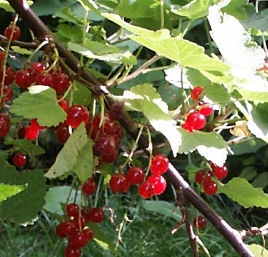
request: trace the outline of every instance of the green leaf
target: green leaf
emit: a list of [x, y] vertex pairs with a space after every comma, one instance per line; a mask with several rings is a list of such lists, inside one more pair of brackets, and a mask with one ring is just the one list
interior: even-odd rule
[[155, 201], [147, 200], [142, 200], [141, 205], [142, 203], [142, 207], [149, 211], [158, 213], [166, 217], [172, 218], [173, 219], [177, 221], [181, 220], [181, 213], [179, 208], [178, 208], [173, 204], [166, 201], [160, 200], [153, 200]]
[[245, 6], [245, 1], [243, 0], [231, 0], [233, 1], [229, 1], [229, 4], [223, 8], [221, 10], [226, 13], [235, 17], [240, 20], [244, 20], [247, 19], [248, 16], [247, 13]]
[[179, 129], [182, 136], [182, 143], [179, 149], [179, 153], [187, 153], [192, 152], [197, 149], [199, 153], [207, 159], [211, 161], [221, 167], [225, 162], [228, 154], [227, 147], [228, 147], [226, 142], [220, 135], [215, 132], [207, 132], [197, 131], [189, 132], [183, 129]]
[[233, 144], [230, 146], [231, 150], [234, 154], [235, 155], [239, 155], [249, 153], [254, 153], [258, 151], [261, 148], [266, 145], [266, 142], [260, 139], [256, 138], [248, 138], [250, 139], [234, 144]]
[[268, 250], [264, 248], [264, 246], [263, 245], [253, 244], [248, 244], [247, 246], [255, 257], [268, 257]]
[[164, 101], [161, 98], [159, 94], [154, 87], [150, 84], [143, 84], [132, 87], [129, 91], [125, 90], [123, 95], [123, 99], [127, 107], [133, 110], [138, 111], [143, 113], [154, 128], [155, 130], [160, 132], [166, 137], [170, 144], [174, 157], [177, 153], [178, 149], [181, 142], [181, 136], [176, 126], [176, 121], [171, 118], [168, 114], [168, 107]]
[[[14, 10], [11, 6], [7, 0], [0, 0], [0, 8], [1, 8], [8, 12], [14, 12]], [[30, 5], [34, 2], [32, 1], [26, 1], [27, 4]]]
[[13, 196], [19, 193], [25, 189], [26, 187], [26, 185], [22, 185], [6, 184], [0, 183], [0, 202], [1, 202], [5, 200], [9, 197]]
[[262, 188], [255, 188], [246, 180], [245, 179], [236, 177], [236, 178], [231, 179], [227, 184], [219, 186], [218, 192], [223, 193], [236, 202], [241, 205], [245, 208], [249, 208], [255, 206], [255, 207], [268, 208], [268, 194], [264, 193]]
[[56, 96], [55, 90], [47, 86], [37, 86], [33, 86], [29, 87], [29, 91], [23, 93], [17, 98], [14, 101], [9, 110], [19, 116], [22, 116], [27, 119], [31, 119], [38, 118], [38, 123], [42, 126], [57, 126], [59, 123], [64, 121], [66, 117], [66, 113], [59, 105]]
[[140, 27], [134, 26], [122, 20], [118, 15], [103, 13], [102, 15], [107, 18], [124, 28], [137, 35], [130, 35], [129, 37], [135, 41], [148, 48], [165, 57], [177, 62], [182, 66], [189, 67], [200, 70], [211, 71], [219, 71], [221, 76], [229, 70], [229, 66], [225, 64], [219, 60], [215, 58], [211, 58], [204, 53], [204, 49], [198, 45], [190, 41], [178, 38], [171, 37], [169, 30], [165, 29], [160, 30], [156, 31], [156, 32], [144, 29]]
[[194, 0], [183, 6], [177, 10], [173, 10], [173, 12], [181, 16], [184, 16], [190, 19], [190, 20], [194, 20], [207, 16], [208, 12], [208, 9], [210, 6], [214, 1], [210, 0]]
[[0, 220], [9, 220], [16, 223], [22, 223], [30, 221], [36, 217], [42, 208], [45, 202], [44, 198], [46, 190], [46, 180], [44, 174], [42, 170], [34, 170], [26, 172], [19, 173], [14, 166], [10, 165], [6, 160], [7, 155], [1, 152], [0, 157], [0, 164], [1, 168], [0, 177], [0, 183], [14, 185], [24, 185], [26, 186], [24, 190], [0, 203]]
[[46, 202], [44, 206], [43, 205], [43, 209], [57, 215], [63, 215], [64, 213], [62, 206], [62, 205], [67, 203], [68, 201], [71, 202], [77, 202], [79, 205], [79, 199], [81, 199], [81, 193], [80, 191], [76, 191], [70, 186], [57, 186], [53, 187], [50, 187], [45, 196], [45, 200]]
[[48, 1], [38, 0], [34, 2], [34, 3], [31, 7], [35, 14], [39, 16], [45, 16], [54, 14], [56, 12], [62, 8], [65, 3], [58, 0], [50, 1]]
[[93, 162], [93, 156], [91, 148], [92, 144], [91, 139], [87, 135], [85, 125], [81, 124], [78, 128], [76, 128], [72, 134], [68, 139], [59, 153], [54, 163], [45, 175], [46, 177], [51, 179], [64, 176], [72, 172], [76, 173], [81, 181], [86, 181], [90, 176], [92, 172]]
[[252, 181], [252, 185], [255, 187], [260, 187], [264, 189], [265, 188], [268, 186], [268, 172], [262, 172], [260, 173], [259, 173], [257, 177]]
[[136, 58], [128, 51], [121, 51], [117, 48], [112, 46], [109, 46], [100, 42], [90, 41], [89, 41], [83, 46], [80, 44], [78, 44], [70, 42], [68, 44], [68, 48], [72, 51], [76, 52], [91, 59], [96, 59], [109, 62], [115, 63], [119, 63], [132, 64], [132, 65], [136, 64]]

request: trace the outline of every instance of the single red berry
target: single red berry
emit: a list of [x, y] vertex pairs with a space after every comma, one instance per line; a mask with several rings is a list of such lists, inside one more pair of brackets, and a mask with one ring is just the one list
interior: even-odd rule
[[75, 128], [77, 127], [83, 122], [86, 124], [89, 120], [90, 115], [88, 110], [85, 106], [76, 104], [71, 106], [67, 109], [67, 114], [66, 123], [67, 125], [73, 127], [71, 128]]
[[77, 233], [78, 231], [77, 226], [71, 221], [65, 221], [61, 223], [59, 223], [56, 227], [56, 232], [57, 236], [62, 238], [64, 237], [68, 237]]
[[67, 141], [70, 136], [69, 126], [65, 123], [62, 123], [56, 127], [56, 134], [58, 141], [62, 144], [63, 144]]
[[150, 198], [155, 195], [155, 188], [154, 184], [153, 184], [146, 180], [147, 181], [142, 182], [139, 186], [138, 191], [141, 197], [145, 198], [146, 199]]
[[206, 170], [200, 170], [196, 172], [195, 177], [195, 182], [198, 184], [203, 184], [206, 178], [211, 176], [209, 172]]
[[206, 225], [206, 219], [202, 216], [198, 216], [194, 218], [193, 223], [194, 226], [199, 229], [203, 229]]
[[5, 74], [4, 74], [4, 70], [3, 67], [1, 67], [0, 72], [0, 81], [2, 81], [3, 80], [3, 76], [5, 75], [4, 79], [4, 85], [8, 85], [12, 84], [15, 78], [16, 73], [13, 68], [12, 68], [8, 66], [7, 66], [5, 70]]
[[147, 179], [148, 182], [154, 185], [154, 193], [155, 195], [159, 195], [163, 193], [165, 191], [167, 183], [166, 182], [165, 178], [163, 176], [154, 174], [152, 175], [150, 175]]
[[97, 207], [90, 209], [89, 212], [88, 212], [86, 217], [88, 221], [90, 221], [94, 223], [99, 223], [103, 221], [105, 216], [104, 215], [104, 211], [100, 208]]
[[65, 248], [64, 253], [64, 257], [80, 257], [81, 253], [81, 249], [79, 248], [74, 247], [70, 245], [69, 245]]
[[21, 34], [21, 31], [19, 27], [15, 25], [11, 24], [7, 27], [6, 28], [4, 33], [6, 37], [12, 41], [14, 40], [18, 40]]
[[4, 93], [3, 100], [5, 102], [6, 102], [12, 99], [13, 93], [13, 92], [12, 88], [7, 85], [4, 85], [3, 90], [3, 95]]
[[51, 74], [47, 72], [41, 72], [43, 73], [38, 73], [36, 77], [35, 78], [35, 84], [38, 85], [44, 85], [48, 86], [53, 87], [53, 78]]
[[0, 138], [3, 137], [5, 137], [9, 130], [10, 124], [10, 119], [8, 115], [6, 114], [0, 113]]
[[70, 80], [68, 75], [62, 72], [56, 72], [54, 73], [53, 74], [53, 80], [52, 89], [53, 87], [58, 94], [64, 93], [67, 89], [68, 89], [70, 84]]
[[16, 153], [13, 155], [13, 159], [12, 160], [14, 165], [19, 168], [19, 167], [23, 167], [26, 163], [28, 159], [26, 155], [21, 153]]
[[130, 186], [126, 179], [126, 178], [123, 174], [117, 173], [113, 175], [112, 175], [111, 179], [110, 177], [109, 185], [111, 189], [114, 193], [125, 192], [127, 192], [128, 191]]
[[212, 163], [211, 165], [212, 171], [214, 176], [220, 180], [221, 180], [227, 177], [228, 173], [228, 168], [224, 165], [222, 166], [218, 166]]
[[88, 221], [84, 215], [83, 214], [82, 209], [81, 212], [80, 211], [79, 215], [74, 216], [72, 221], [79, 231], [85, 227]]
[[83, 233], [85, 238], [89, 241], [90, 240], [94, 237], [94, 231], [92, 229], [88, 228], [84, 229]]
[[164, 155], [160, 154], [157, 154], [152, 157], [150, 169], [151, 173], [158, 175], [160, 175], [164, 173], [168, 170], [169, 162], [168, 158]]
[[198, 109], [199, 111], [199, 113], [203, 114], [205, 116], [210, 116], [213, 112], [214, 111], [212, 105], [211, 105], [207, 103], [202, 103]]
[[214, 195], [217, 191], [218, 187], [216, 183], [212, 179], [207, 177], [204, 182], [203, 185], [203, 189], [205, 193], [205, 194], [210, 195]]
[[186, 117], [185, 124], [187, 125], [181, 126], [185, 129], [186, 129], [191, 132], [194, 130], [199, 130], [205, 127], [206, 123], [206, 119], [204, 115], [197, 111], [193, 111]]
[[69, 245], [75, 248], [81, 248], [87, 245], [87, 244], [91, 238], [90, 239], [88, 231], [82, 230], [81, 233], [72, 235], [69, 239]]
[[126, 178], [129, 184], [133, 184], [133, 185], [142, 183], [143, 182], [145, 177], [145, 174], [144, 170], [140, 167], [136, 166], [129, 168], [126, 174]]
[[32, 141], [33, 140], [37, 139], [39, 135], [39, 130], [38, 128], [34, 126], [29, 125], [25, 127], [24, 128], [24, 138]]
[[96, 192], [97, 186], [95, 180], [92, 178], [89, 179], [83, 184], [81, 189], [83, 193], [87, 195], [91, 195], [95, 193]]
[[33, 82], [30, 72], [27, 70], [19, 70], [16, 74], [16, 75], [15, 79], [17, 84], [21, 89], [25, 89], [29, 87]]
[[60, 99], [59, 98], [58, 103], [65, 112], [68, 108], [69, 106], [69, 105], [68, 101], [65, 99]]
[[80, 207], [75, 203], [70, 203], [66, 205], [66, 214], [70, 217], [75, 217], [79, 216], [80, 211]]
[[198, 100], [200, 98], [204, 91], [203, 87], [199, 86], [194, 87], [191, 91], [191, 98], [194, 100]]

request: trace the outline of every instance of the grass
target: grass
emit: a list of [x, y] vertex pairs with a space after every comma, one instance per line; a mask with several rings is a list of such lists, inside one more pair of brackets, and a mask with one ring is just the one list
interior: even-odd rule
[[[102, 248], [94, 241], [90, 242], [83, 250], [83, 257], [155, 257], [187, 257], [192, 256], [190, 245], [184, 227], [180, 228], [173, 236], [171, 233], [171, 227], [175, 225], [176, 221], [172, 218], [163, 215], [158, 212], [154, 212], [144, 209], [138, 201], [131, 205], [132, 200], [126, 196], [112, 195], [108, 199], [108, 205], [116, 211], [113, 217], [114, 221], [112, 222], [107, 218], [101, 225], [101, 230], [113, 245], [117, 245], [117, 251], [112, 253]], [[66, 243], [65, 241], [56, 237], [54, 230], [57, 222], [52, 216], [45, 212], [41, 212], [40, 217], [34, 225], [23, 227], [6, 222], [2, 224], [0, 246], [0, 257], [58, 257], [63, 256], [63, 250]], [[225, 257], [229, 256], [234, 257], [238, 256], [226, 240], [209, 224], [198, 235], [209, 253], [211, 257]], [[242, 225], [241, 219], [234, 218], [234, 213], [237, 217], [242, 215], [238, 207], [236, 215], [234, 212], [234, 205], [220, 197], [216, 197], [209, 200], [214, 209], [234, 227], [239, 229]], [[208, 256], [200, 245], [200, 257], [204, 257]], [[190, 212], [195, 213], [196, 211], [190, 207]], [[126, 214], [126, 206], [128, 206], [128, 210]]]

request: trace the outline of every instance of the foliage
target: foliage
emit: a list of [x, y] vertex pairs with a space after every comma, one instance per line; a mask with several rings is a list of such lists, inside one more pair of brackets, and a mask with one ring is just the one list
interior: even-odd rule
[[[265, 152], [268, 139], [268, 124], [267, 115], [268, 91], [265, 36], [267, 36], [267, 10], [265, 5], [261, 8], [240, 0], [226, 1], [192, 0], [179, 3], [175, 1], [151, 0], [122, 1], [106, 0], [90, 1], [70, 1], [30, 2], [33, 13], [45, 19], [49, 17], [48, 23], [44, 24], [36, 18], [35, 27], [22, 15], [22, 21], [12, 14], [23, 12], [23, 4], [16, 12], [11, 1], [0, 1], [0, 9], [15, 25], [22, 26], [21, 39], [14, 41], [4, 37], [1, 49], [1, 114], [9, 117], [9, 130], [1, 142], [0, 203], [0, 220], [10, 222], [31, 224], [44, 209], [61, 222], [66, 219], [66, 204], [74, 202], [80, 205], [83, 211], [100, 206], [110, 218], [111, 222], [105, 221], [104, 225], [88, 223], [95, 233], [95, 243], [109, 252], [118, 256], [124, 251], [123, 234], [128, 234], [127, 216], [133, 208], [138, 211], [139, 207], [156, 214], [164, 219], [183, 220], [186, 224], [193, 220], [192, 214], [183, 216], [184, 202], [180, 200], [178, 190], [186, 190], [170, 177], [170, 169], [166, 174], [169, 183], [164, 195], [148, 200], [141, 200], [138, 195], [139, 186], [129, 186], [120, 202], [112, 201], [114, 196], [108, 182], [114, 173], [126, 174], [129, 167], [137, 165], [143, 168], [146, 176], [150, 176], [150, 167], [154, 153], [160, 152], [168, 156], [170, 161], [186, 180], [178, 181], [188, 189], [188, 185], [203, 198], [210, 197], [205, 189], [205, 180], [199, 185], [194, 177], [199, 170], [206, 169], [218, 194], [235, 203], [238, 208], [267, 208], [267, 170], [257, 170], [251, 164], [242, 170], [234, 171], [228, 161], [233, 158], [237, 160], [247, 154], [252, 156], [260, 151]], [[110, 230], [118, 208], [121, 212], [121, 222], [118, 226], [117, 240], [113, 240], [103, 229]], [[82, 187], [92, 177], [97, 180], [94, 195], [85, 196]], [[28, 163], [19, 167], [12, 159], [17, 152], [27, 155]], [[218, 178], [214, 172], [214, 167], [229, 167], [228, 177]], [[69, 112], [71, 105], [84, 106], [88, 113], [77, 112], [72, 117]], [[35, 77], [27, 86], [25, 77], [18, 77], [19, 71], [26, 72]], [[204, 243], [198, 242], [208, 257], [210, 250], [204, 235]], [[249, 244], [256, 257], [260, 251], [260, 245]], [[191, 113], [198, 113], [199, 121], [188, 120]], [[13, 91], [13, 96], [7, 100], [6, 86]], [[202, 88], [200, 95], [194, 96], [193, 91], [197, 86]], [[39, 62], [43, 64], [41, 69], [31, 66]], [[182, 208], [172, 212], [174, 204]], [[221, 253], [210, 253], [214, 256], [225, 256]], [[13, 75], [9, 75], [10, 67], [15, 70]], [[197, 207], [194, 200], [186, 200]], [[5, 81], [12, 76], [11, 84]], [[65, 99], [68, 107], [62, 106]]]

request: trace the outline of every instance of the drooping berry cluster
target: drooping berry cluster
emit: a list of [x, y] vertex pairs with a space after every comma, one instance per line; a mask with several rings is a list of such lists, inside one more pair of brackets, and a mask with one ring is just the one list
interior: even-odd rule
[[204, 88], [200, 86], [195, 86], [191, 91], [191, 98], [194, 102], [194, 108], [190, 110], [187, 114], [184, 123], [180, 126], [184, 129], [190, 132], [192, 132], [195, 130], [199, 130], [203, 129], [206, 125], [206, 117], [210, 116], [213, 112], [213, 107], [209, 104], [201, 101], [202, 98], [204, 94]]
[[195, 182], [201, 186], [202, 186], [204, 193], [208, 195], [213, 195], [217, 192], [218, 188], [218, 186], [215, 180], [216, 179], [221, 180], [225, 178], [228, 174], [228, 170], [226, 166], [225, 165], [221, 166], [221, 167], [214, 164], [215, 163], [210, 163], [211, 171], [208, 169], [202, 169], [198, 171], [197, 172], [195, 176]]
[[132, 167], [127, 170], [126, 174], [118, 173], [114, 174], [111, 178], [109, 182], [110, 187], [113, 192], [117, 193], [128, 192], [131, 185], [138, 185], [138, 194], [144, 198], [150, 198], [156, 195], [160, 195], [165, 191], [166, 187], [166, 180], [162, 175], [168, 170], [169, 161], [167, 157], [161, 154], [158, 154], [152, 157], [150, 169], [151, 174], [147, 178], [145, 172], [141, 167], [137, 166]]
[[[70, 203], [66, 205], [64, 220], [56, 226], [56, 235], [61, 238], [67, 238], [68, 243], [64, 251], [64, 257], [79, 257], [81, 254], [81, 249], [87, 245], [94, 236], [94, 232], [92, 228], [90, 228], [90, 223], [99, 223], [103, 221], [105, 217], [104, 212], [101, 208], [97, 207], [89, 208], [84, 208], [79, 206], [75, 203]], [[96, 184], [93, 177], [91, 177], [83, 184], [81, 189], [83, 194], [86, 196], [89, 196], [94, 194], [96, 190]]]

